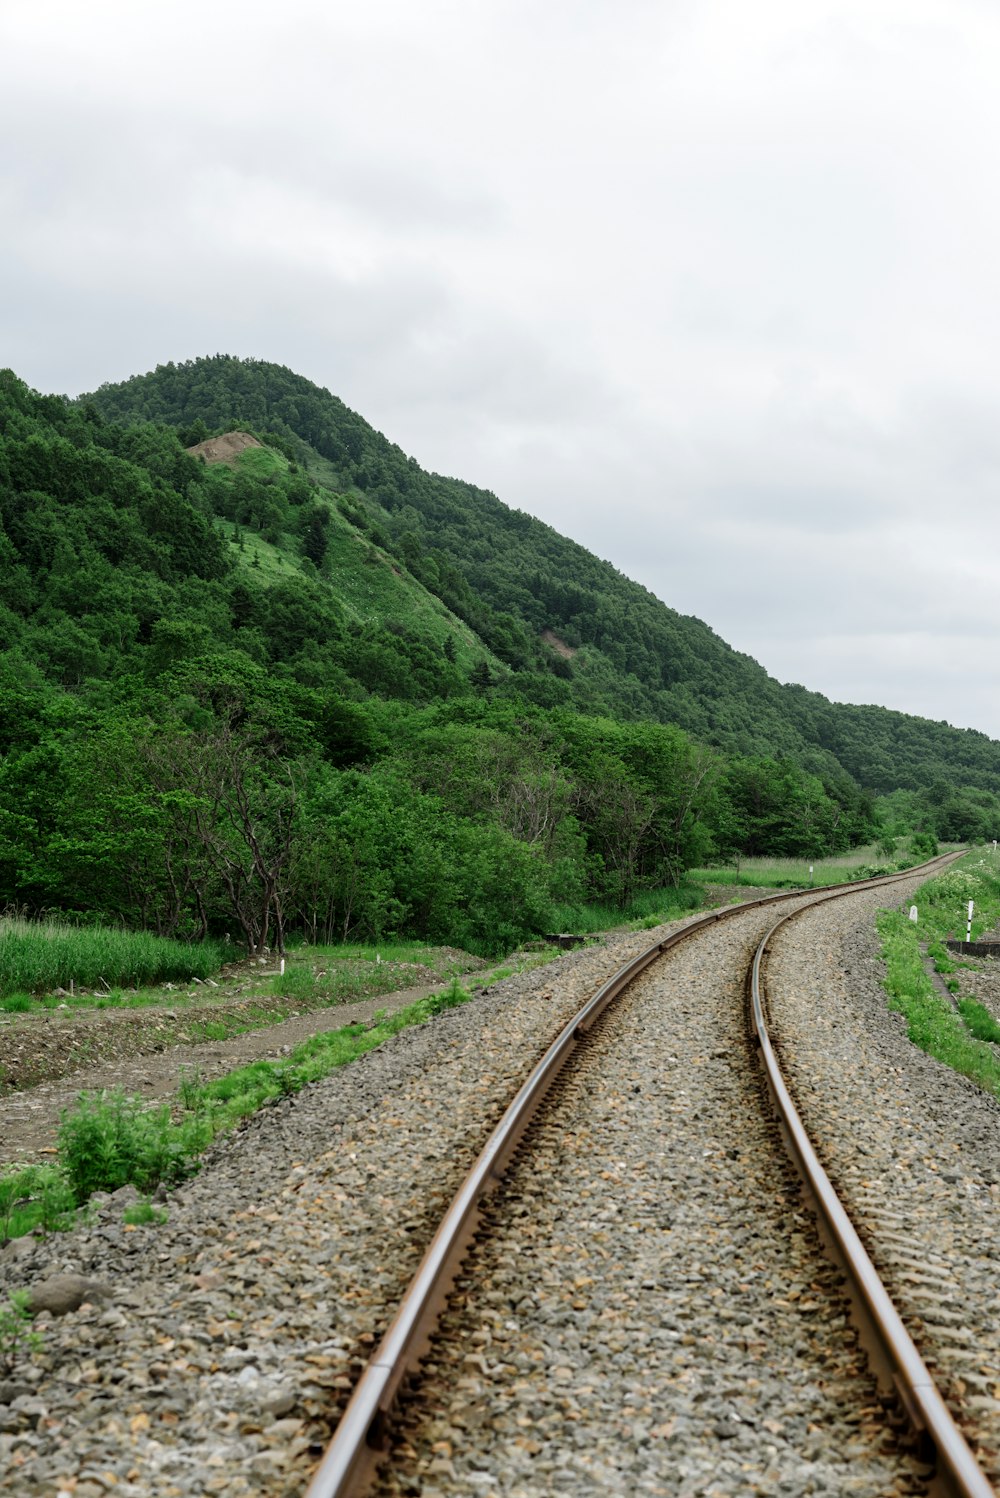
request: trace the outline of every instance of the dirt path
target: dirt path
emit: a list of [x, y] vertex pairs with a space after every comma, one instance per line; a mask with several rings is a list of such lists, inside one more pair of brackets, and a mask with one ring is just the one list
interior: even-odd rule
[[[119, 1087], [154, 1104], [174, 1098], [185, 1074], [208, 1081], [255, 1060], [279, 1060], [311, 1036], [356, 1023], [368, 1023], [379, 1010], [394, 1012], [447, 987], [454, 975], [470, 987], [486, 966], [456, 949], [434, 949], [448, 976], [430, 978], [432, 970], [413, 963], [413, 975], [428, 975], [421, 983], [364, 1000], [288, 1014], [289, 1001], [262, 993], [259, 975], [243, 969], [227, 970], [220, 984], [165, 996], [163, 1002], [143, 1009], [75, 1009], [7, 1019], [0, 1027], [0, 1081], [12, 1090], [0, 1098], [0, 1165], [30, 1163], [54, 1156], [60, 1113], [74, 1104], [79, 1094]], [[227, 1039], [196, 1040], [186, 1033], [207, 1021], [225, 1019], [233, 1026], [249, 1022], [254, 1026]], [[740, 887], [713, 887], [710, 906], [771, 892]], [[275, 1023], [261, 1020], [270, 1004], [277, 1010]]]
[[[73, 1104], [80, 1092], [119, 1088], [154, 1102], [173, 1098], [185, 1074], [196, 1072], [204, 1082], [256, 1060], [277, 1060], [314, 1035], [357, 1023], [368, 1023], [379, 1010], [393, 1012], [448, 987], [451, 979], [417, 986], [362, 1001], [295, 1015], [275, 1024], [245, 1032], [230, 1039], [175, 1046], [78, 1068], [57, 1079], [46, 1081], [0, 1098], [0, 1165], [33, 1163], [55, 1153], [55, 1140], [61, 1112]], [[85, 1017], [106, 1022], [112, 1017], [106, 1014]], [[155, 1011], [150, 1017], [155, 1027]]]

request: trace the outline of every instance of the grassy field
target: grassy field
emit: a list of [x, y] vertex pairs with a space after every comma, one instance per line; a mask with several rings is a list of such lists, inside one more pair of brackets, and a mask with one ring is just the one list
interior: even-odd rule
[[687, 876], [690, 882], [755, 887], [800, 888], [845, 882], [857, 876], [861, 869], [872, 872], [891, 872], [908, 861], [918, 862], [899, 852], [890, 861], [872, 844], [824, 859], [743, 858], [738, 863], [690, 870]]
[[[286, 998], [295, 1009], [315, 1009], [359, 1000], [449, 978], [478, 969], [483, 961], [467, 953], [416, 942], [381, 943], [377, 946], [299, 947], [288, 953], [283, 976], [240, 965], [221, 976], [219, 972], [224, 956], [233, 956], [218, 943], [190, 944], [162, 942], [144, 935], [5, 920], [0, 923], [0, 1013], [35, 1013], [56, 1009], [140, 1009], [167, 1003], [178, 1010], [205, 1005], [207, 998], [220, 1002], [251, 989], [264, 998]], [[252, 1020], [203, 1033], [199, 1038], [218, 1039], [248, 1027]], [[150, 956], [144, 966], [135, 960], [135, 951], [142, 952], [153, 942], [161, 963], [157, 969]], [[7, 948], [3, 933], [11, 927]], [[265, 1010], [257, 1022], [269, 1022]]]
[[688, 911], [697, 909], [702, 902], [702, 891], [692, 882], [687, 880], [678, 886], [670, 886], [637, 894], [624, 911], [619, 907], [597, 903], [568, 904], [552, 907], [552, 932], [584, 934], [623, 928], [646, 929], [677, 918]]
[[[182, 943], [140, 933], [97, 927], [76, 927], [56, 922], [32, 922], [5, 916], [0, 919], [0, 998], [5, 1000], [75, 987], [112, 989], [123, 986], [138, 986], [192, 978], [204, 979], [219, 970], [227, 952], [221, 942]], [[14, 1008], [31, 1008], [30, 997], [27, 1003], [15, 1004]]]

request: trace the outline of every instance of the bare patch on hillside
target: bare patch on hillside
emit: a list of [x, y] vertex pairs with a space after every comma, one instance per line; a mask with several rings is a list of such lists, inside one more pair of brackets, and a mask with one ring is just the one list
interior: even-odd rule
[[222, 463], [234, 466], [239, 455], [248, 448], [258, 448], [264, 445], [249, 433], [242, 431], [231, 431], [220, 436], [208, 439], [185, 450], [195, 458], [202, 457], [207, 464]]
[[541, 638], [557, 655], [568, 660], [573, 658], [577, 652], [549, 628], [542, 631]]

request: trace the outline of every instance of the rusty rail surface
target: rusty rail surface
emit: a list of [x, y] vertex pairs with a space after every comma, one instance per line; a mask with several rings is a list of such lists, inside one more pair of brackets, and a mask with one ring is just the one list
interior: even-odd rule
[[762, 989], [762, 969], [768, 945], [779, 930], [802, 912], [795, 912], [780, 919], [766, 935], [755, 953], [749, 988], [751, 1030], [759, 1048], [760, 1061], [788, 1148], [803, 1180], [823, 1236], [845, 1274], [866, 1351], [883, 1390], [896, 1392], [913, 1429], [933, 1453], [937, 1483], [952, 1498], [995, 1498], [994, 1491], [947, 1408], [814, 1149], [784, 1079], [766, 1024], [766, 997]]
[[[306, 1498], [346, 1498], [364, 1492], [378, 1463], [383, 1432], [404, 1378], [419, 1365], [477, 1224], [479, 1201], [500, 1179], [541, 1101], [573, 1052], [604, 1011], [646, 967], [671, 948], [714, 925], [753, 909], [812, 895], [816, 902], [929, 873], [958, 855], [943, 855], [916, 868], [847, 885], [789, 891], [721, 909], [695, 920], [639, 954], [607, 980], [556, 1037], [504, 1113], [446, 1213], [388, 1329], [357, 1384], [322, 1461], [307, 1490]], [[962, 1498], [994, 1498], [991, 1487], [956, 1488]]]

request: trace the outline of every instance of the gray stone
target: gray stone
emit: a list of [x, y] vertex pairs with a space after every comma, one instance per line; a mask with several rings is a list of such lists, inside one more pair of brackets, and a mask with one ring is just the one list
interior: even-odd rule
[[27, 1383], [14, 1380], [0, 1380], [0, 1405], [9, 1405], [17, 1399], [34, 1395], [34, 1388]]
[[38, 1246], [38, 1240], [31, 1233], [8, 1241], [0, 1251], [0, 1260], [5, 1261], [20, 1259], [34, 1252]]
[[78, 1274], [57, 1274], [32, 1286], [30, 1292], [29, 1307], [33, 1315], [43, 1311], [59, 1316], [78, 1310], [85, 1302], [97, 1303], [103, 1300], [113, 1298], [113, 1290], [103, 1282]]

